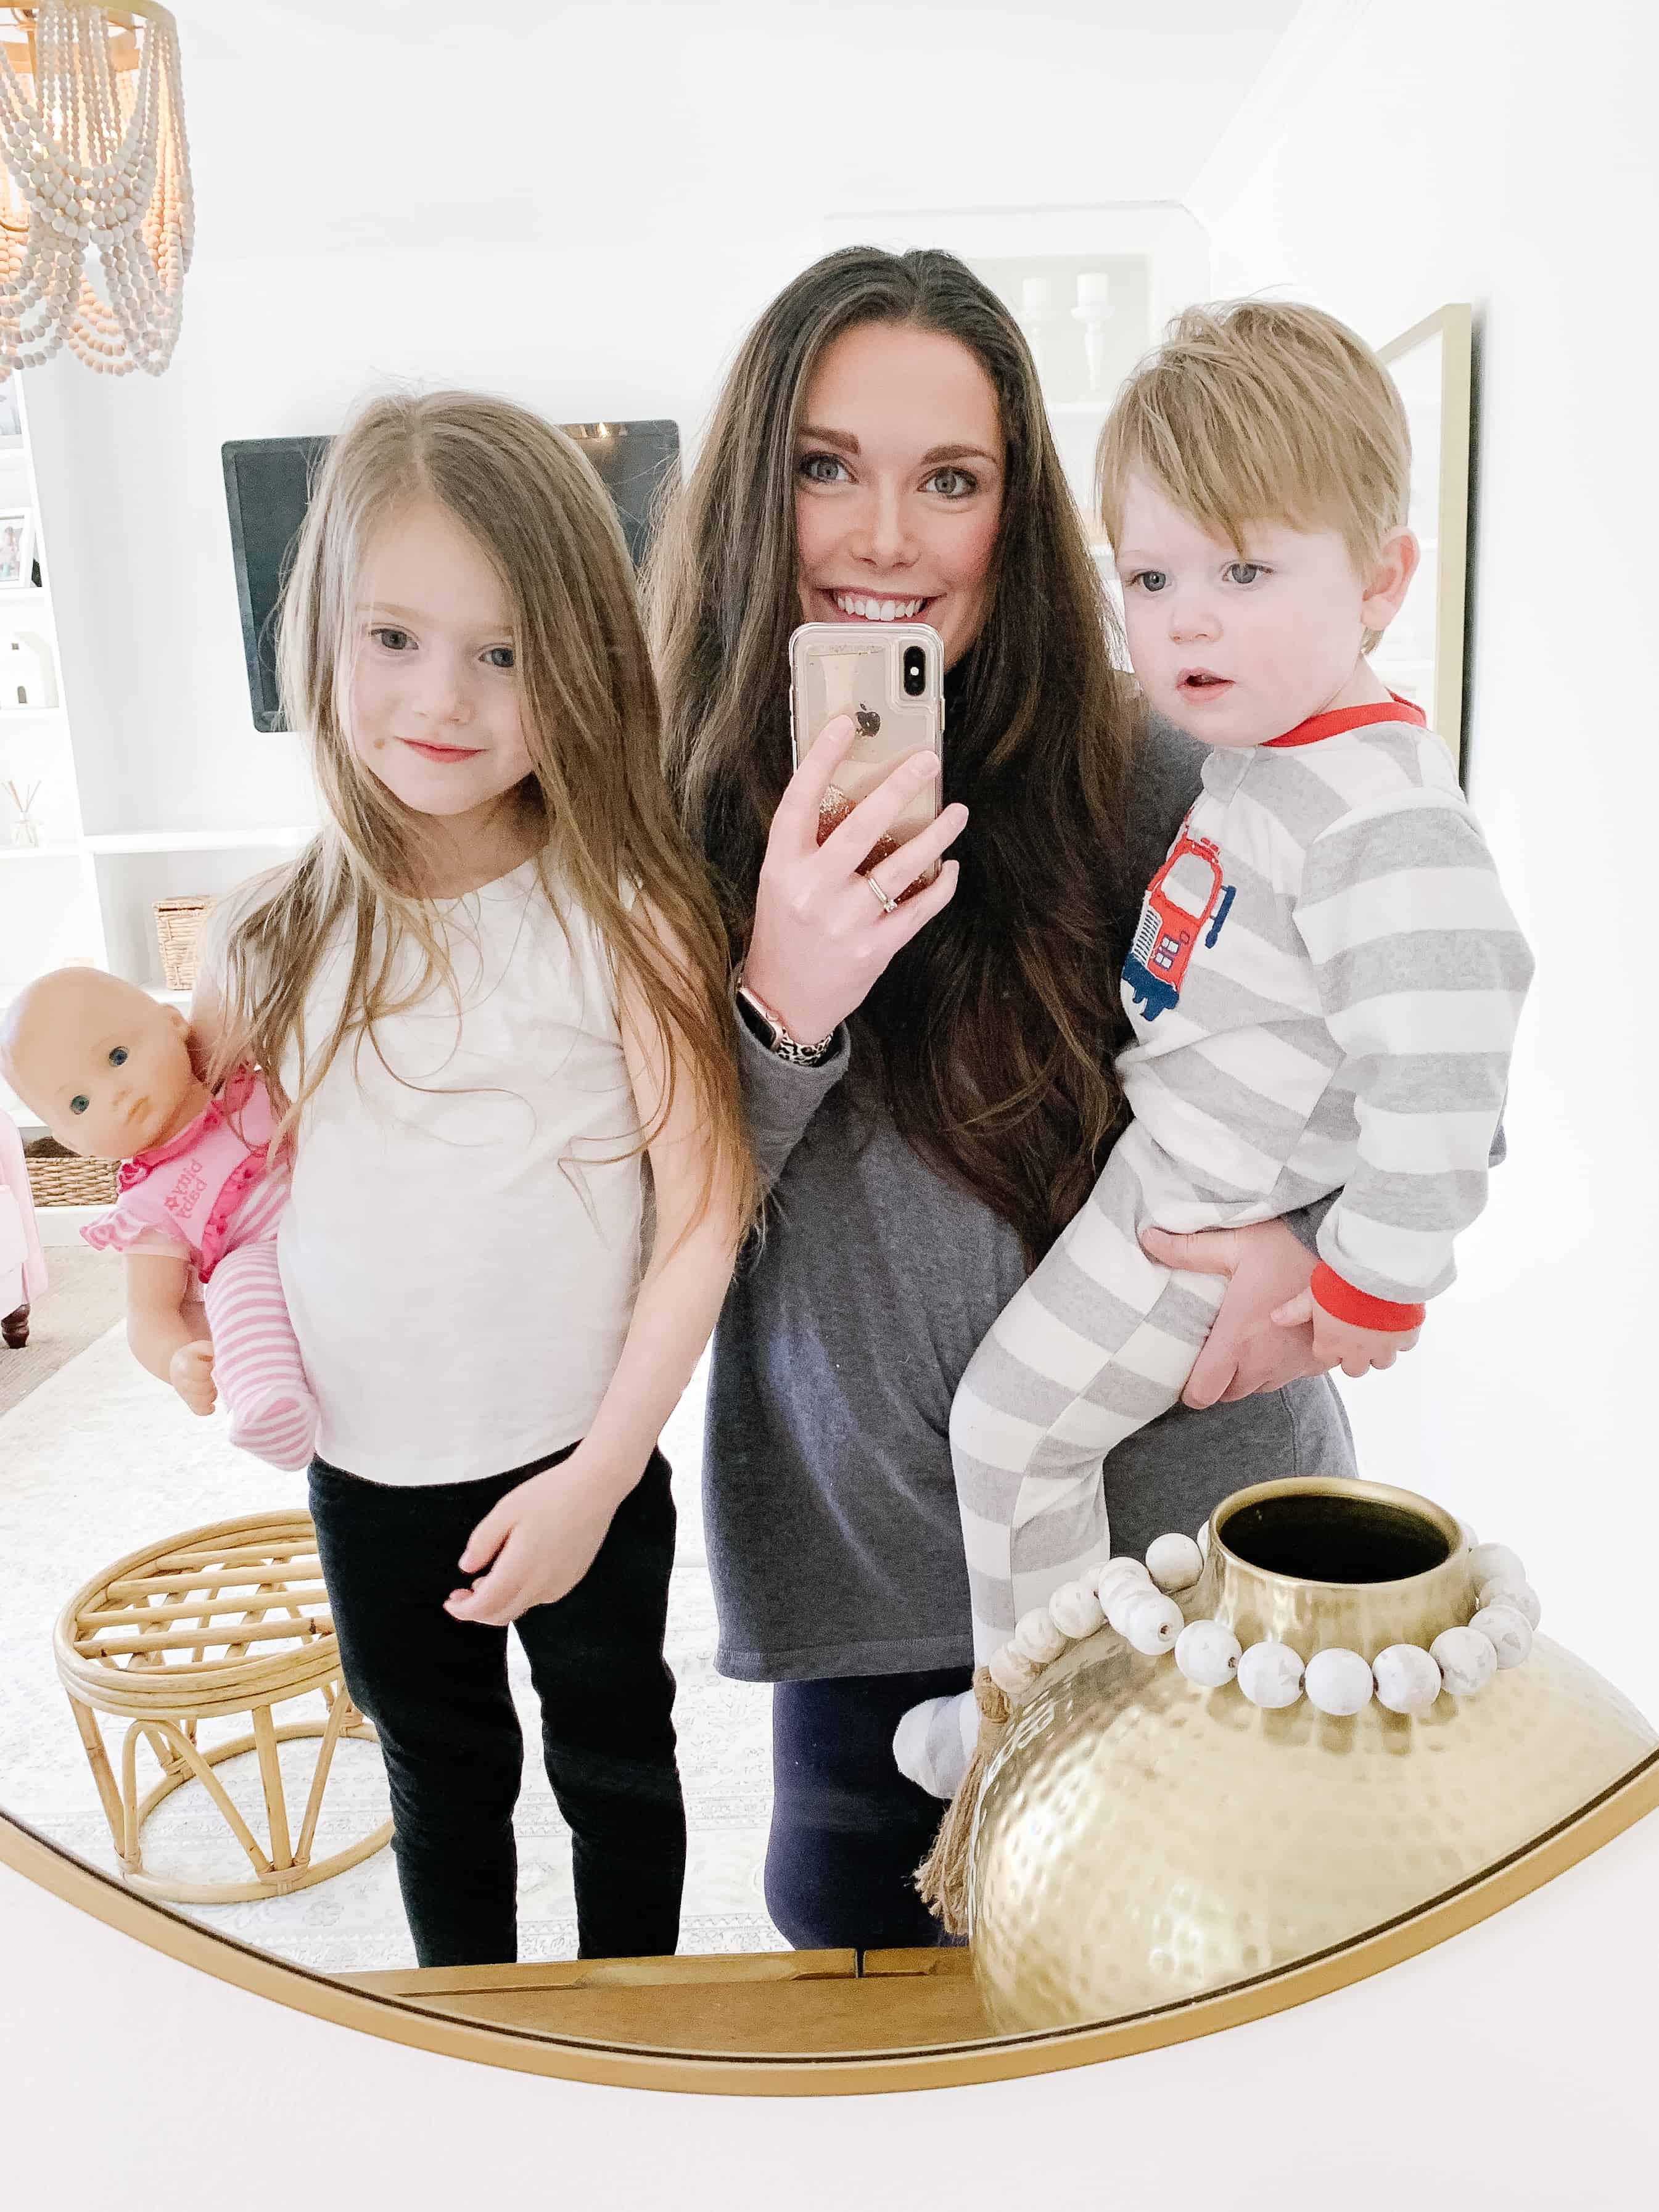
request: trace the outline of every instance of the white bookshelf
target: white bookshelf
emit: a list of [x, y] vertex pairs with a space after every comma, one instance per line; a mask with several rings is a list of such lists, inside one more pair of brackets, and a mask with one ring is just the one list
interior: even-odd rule
[[[106, 948], [94, 864], [85, 845], [72, 744], [72, 726], [47, 576], [47, 550], [25, 417], [22, 432], [0, 440], [0, 510], [28, 509], [35, 520], [33, 559], [40, 564], [44, 582], [0, 586], [0, 643], [17, 635], [32, 641], [48, 664], [47, 704], [0, 706], [0, 1004], [27, 977], [68, 959], [105, 963]], [[13, 842], [16, 813], [4, 784], [40, 787], [31, 811], [45, 836], [38, 847]], [[27, 1124], [15, 1101], [0, 1091], [0, 1103]]]
[[[77, 760], [74, 672], [60, 653], [50, 570], [51, 515], [43, 513], [30, 444], [26, 390], [21, 434], [0, 438], [0, 511], [29, 509], [35, 520], [33, 556], [42, 572], [42, 585], [0, 586], [0, 641], [21, 633], [50, 659], [49, 704], [0, 706], [0, 1011], [33, 977], [55, 966], [80, 960], [125, 975], [161, 1000], [187, 1008], [190, 994], [169, 990], [163, 982], [152, 910], [156, 900], [182, 894], [212, 896], [301, 847], [312, 832], [306, 824], [108, 827], [87, 834], [82, 788], [104, 788], [106, 775]], [[96, 1207], [38, 1208], [43, 1242], [72, 1245]], [[38, 846], [12, 842], [15, 811], [3, 786], [41, 787], [33, 812], [45, 836]], [[27, 1140], [43, 1133], [40, 1123], [0, 1081], [0, 1109], [11, 1115]]]

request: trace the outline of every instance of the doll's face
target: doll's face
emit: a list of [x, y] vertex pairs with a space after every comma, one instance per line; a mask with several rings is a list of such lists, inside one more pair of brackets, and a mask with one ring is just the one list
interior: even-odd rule
[[199, 1109], [200, 1085], [190, 1059], [187, 1025], [181, 1012], [135, 987], [93, 969], [58, 970], [28, 987], [9, 1012], [3, 1040], [4, 1070], [18, 1095], [62, 1144], [77, 1154], [112, 1159], [126, 1159], [178, 1133]]

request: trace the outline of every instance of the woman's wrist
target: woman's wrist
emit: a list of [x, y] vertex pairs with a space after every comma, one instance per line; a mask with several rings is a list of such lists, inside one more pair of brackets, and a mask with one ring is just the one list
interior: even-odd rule
[[740, 968], [734, 981], [738, 1013], [751, 1034], [776, 1057], [796, 1065], [817, 1066], [830, 1057], [840, 1023], [833, 1023], [822, 1036], [805, 1034], [775, 1002], [751, 981], [745, 968]]

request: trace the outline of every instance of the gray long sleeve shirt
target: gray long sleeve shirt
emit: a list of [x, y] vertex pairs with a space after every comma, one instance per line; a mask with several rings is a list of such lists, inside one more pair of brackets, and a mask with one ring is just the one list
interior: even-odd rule
[[[705, 1522], [720, 1621], [719, 1671], [741, 1680], [795, 1680], [969, 1666], [973, 1657], [969, 1589], [948, 1443], [950, 1405], [967, 1362], [1027, 1273], [1014, 1228], [923, 1161], [890, 1122], [855, 1116], [842, 1090], [851, 1049], [844, 1030], [824, 1064], [808, 1070], [781, 1062], [739, 1025], [739, 1051], [751, 1135], [763, 1173], [774, 1182], [765, 1243], [741, 1261], [714, 1336], [704, 1459]], [[1353, 1474], [1352, 1438], [1329, 1376], [1197, 1413], [1179, 1405], [1113, 1451], [1104, 1474], [1114, 1550], [1139, 1552], [1166, 1529], [1193, 1530], [1224, 1495], [1247, 1484], [1297, 1474]], [[1150, 723], [1136, 756], [1127, 881], [1149, 881], [1196, 794], [1206, 749], [1164, 724]], [[1126, 945], [1136, 916], [1121, 920]]]

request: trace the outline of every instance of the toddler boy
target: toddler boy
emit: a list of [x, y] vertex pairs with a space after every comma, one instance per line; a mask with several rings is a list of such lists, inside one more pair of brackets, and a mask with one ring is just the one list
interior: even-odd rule
[[[1402, 604], [1419, 554], [1406, 527], [1410, 443], [1399, 395], [1375, 355], [1334, 319], [1306, 307], [1249, 301], [1185, 313], [1127, 383], [1103, 430], [1097, 465], [1102, 510], [1121, 582], [1130, 659], [1148, 704], [1209, 746], [1199, 795], [1146, 896], [1121, 978], [1134, 1039], [1117, 1064], [1133, 1117], [1086, 1205], [1004, 1311], [968, 1368], [952, 1405], [951, 1437], [981, 1662], [1008, 1639], [1019, 1617], [1106, 1553], [1102, 1456], [1176, 1401], [1220, 1303], [1217, 1278], [1171, 1272], [1141, 1249], [1141, 1231], [1231, 1227], [1274, 1218], [1331, 1194], [1310, 1292], [1274, 1317], [1312, 1323], [1316, 1352], [1352, 1375], [1383, 1364], [1453, 1277], [1454, 1238], [1481, 1210], [1517, 1016], [1534, 966], [1445, 748], [1371, 671], [1365, 655]], [[977, 1732], [971, 1694], [914, 1708], [894, 1741], [902, 1771], [940, 1796], [953, 1794]]]

